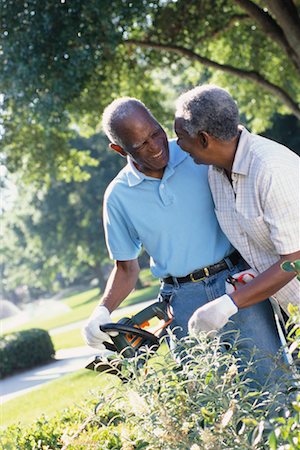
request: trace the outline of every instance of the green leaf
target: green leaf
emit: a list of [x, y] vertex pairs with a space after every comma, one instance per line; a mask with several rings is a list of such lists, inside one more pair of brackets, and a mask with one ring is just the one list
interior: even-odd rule
[[277, 448], [277, 441], [276, 436], [274, 431], [272, 431], [268, 438], [268, 442], [270, 447], [270, 450], [276, 450]]

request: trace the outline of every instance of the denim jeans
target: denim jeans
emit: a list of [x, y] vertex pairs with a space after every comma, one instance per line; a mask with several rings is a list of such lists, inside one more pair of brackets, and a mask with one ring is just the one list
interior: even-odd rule
[[[273, 370], [274, 364], [274, 357], [281, 355], [281, 362], [284, 366], [282, 355], [281, 344], [276, 325], [272, 308], [269, 299], [244, 309], [240, 309], [238, 313], [234, 315], [221, 331], [224, 332], [224, 339], [228, 342], [236, 339], [237, 334], [239, 334], [238, 346], [238, 356], [248, 359], [255, 349], [254, 359], [256, 365], [255, 370], [251, 375], [255, 382], [252, 386], [257, 387], [266, 383], [276, 384], [279, 380], [286, 372], [286, 367], [283, 371], [279, 369]], [[237, 265], [233, 266], [229, 259], [226, 260], [229, 268], [198, 282], [187, 282], [182, 284], [178, 284], [175, 279], [175, 285], [162, 282], [160, 294], [172, 294], [170, 302], [173, 310], [174, 318], [171, 325], [175, 335], [178, 339], [188, 335], [188, 323], [189, 319], [195, 310], [225, 293], [225, 281], [229, 274], [231, 275], [249, 268], [248, 264], [241, 258]]]

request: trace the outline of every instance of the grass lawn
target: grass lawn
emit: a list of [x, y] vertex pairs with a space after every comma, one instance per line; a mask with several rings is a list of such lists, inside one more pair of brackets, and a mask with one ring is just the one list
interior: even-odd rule
[[[65, 408], [83, 404], [85, 400], [95, 395], [97, 399], [97, 393], [105, 391], [117, 384], [121, 384], [121, 381], [115, 376], [100, 374], [86, 369], [82, 369], [71, 374], [66, 375], [58, 379], [48, 383], [28, 393], [14, 399], [8, 401], [2, 406], [1, 411], [0, 424], [2, 429], [12, 424], [24, 426], [30, 424], [43, 415], [50, 417], [58, 413]], [[164, 362], [164, 355], [169, 351], [165, 341], [158, 350], [158, 354], [150, 360], [149, 364], [155, 367], [160, 367]], [[123, 386], [127, 389], [129, 385], [127, 384]]]
[[[68, 348], [77, 347], [85, 345], [81, 332], [81, 326], [77, 326], [79, 327], [60, 333], [51, 335], [51, 331], [50, 333], [53, 344], [56, 351], [61, 349]], [[125, 315], [122, 312], [122, 308], [120, 308], [112, 321], [116, 322]], [[136, 309], [133, 309], [130, 316], [141, 310], [143, 307], [139, 301], [136, 305]]]
[[3, 428], [13, 424], [23, 426], [32, 422], [42, 415], [49, 417], [54, 415], [61, 410], [83, 402], [85, 398], [90, 397], [92, 390], [96, 392], [100, 390], [107, 389], [119, 380], [114, 376], [101, 374], [101, 376], [94, 372], [84, 369], [64, 376], [59, 379], [46, 384], [28, 393], [14, 399], [7, 401], [1, 408], [1, 427]]
[[81, 327], [77, 327], [79, 328], [74, 329], [61, 333], [53, 335], [53, 337], [51, 334], [51, 339], [53, 343], [54, 347], [56, 351], [62, 349], [77, 347], [85, 345], [85, 343], [81, 334]]
[[[105, 389], [118, 381], [117, 377], [101, 375], [83, 369], [79, 371], [46, 384], [26, 394], [6, 402], [1, 408], [0, 426], [5, 427], [11, 424], [19, 424], [24, 425], [29, 424], [42, 415], [50, 416], [65, 408], [81, 403], [88, 396], [91, 389]], [[95, 288], [66, 297], [60, 301], [70, 306], [70, 311], [54, 318], [46, 318], [36, 319], [18, 327], [12, 327], [8, 332], [22, 330], [36, 327], [48, 330], [86, 319], [90, 314], [99, 301], [100, 293], [99, 289]], [[159, 281], [151, 279], [147, 273], [141, 279], [149, 285], [142, 289], [133, 291], [123, 303], [122, 306], [137, 305], [137, 310], [142, 309], [142, 302], [156, 298], [159, 290]], [[56, 350], [84, 345], [81, 333], [81, 326], [62, 333], [51, 336], [54, 346]], [[115, 322], [124, 315], [121, 307], [114, 319]]]
[[[9, 332], [17, 331], [32, 328], [41, 328], [47, 330], [65, 325], [88, 318], [91, 313], [99, 301], [100, 296], [100, 292], [98, 288], [95, 288], [70, 296], [65, 299], [61, 300], [71, 308], [69, 312], [64, 313], [59, 316], [49, 319], [44, 318], [39, 320], [35, 319], [17, 327], [12, 327]], [[122, 304], [122, 306], [126, 306], [142, 302], [156, 297], [159, 289], [159, 280], [153, 280], [150, 285], [142, 289], [133, 291]]]

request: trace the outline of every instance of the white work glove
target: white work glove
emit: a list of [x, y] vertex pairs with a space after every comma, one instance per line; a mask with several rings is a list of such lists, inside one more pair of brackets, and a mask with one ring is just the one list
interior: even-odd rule
[[249, 269], [243, 271], [230, 276], [236, 280], [236, 283], [230, 283], [230, 282], [226, 280], [225, 285], [225, 291], [227, 294], [231, 294], [250, 281], [251, 281], [259, 274], [254, 270], [249, 268]]
[[110, 336], [114, 336], [118, 335], [118, 332], [111, 332], [109, 334], [100, 330], [100, 326], [112, 322], [112, 320], [108, 309], [103, 305], [98, 305], [93, 312], [89, 318], [87, 323], [82, 330], [83, 337], [88, 345], [99, 350], [105, 350], [104, 342], [112, 343]]
[[201, 331], [210, 332], [218, 330], [224, 326], [228, 321], [231, 316], [238, 312], [238, 308], [228, 294], [224, 294], [224, 295], [212, 301], [197, 309], [193, 314], [190, 319], [188, 323], [188, 330], [191, 335], [198, 335]]

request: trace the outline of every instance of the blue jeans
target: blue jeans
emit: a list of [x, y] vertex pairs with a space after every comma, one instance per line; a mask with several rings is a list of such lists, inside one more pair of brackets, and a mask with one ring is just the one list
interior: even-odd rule
[[[264, 385], [266, 382], [276, 384], [286, 371], [278, 369], [273, 370], [274, 364], [274, 358], [280, 354], [281, 358], [281, 363], [283, 364], [281, 348], [281, 344], [276, 325], [272, 308], [268, 299], [257, 304], [247, 308], [238, 311], [225, 326], [222, 330], [226, 342], [235, 341], [238, 333], [239, 339], [237, 347], [238, 351], [238, 356], [242, 356], [243, 359], [248, 358], [255, 351], [254, 358], [256, 366], [254, 372], [250, 375], [259, 386]], [[226, 260], [229, 268], [198, 282], [187, 282], [182, 284], [178, 284], [175, 279], [175, 285], [162, 282], [160, 292], [162, 295], [167, 294], [172, 294], [170, 302], [173, 310], [174, 318], [171, 325], [175, 335], [179, 339], [188, 335], [188, 323], [189, 319], [196, 309], [211, 301], [225, 293], [225, 281], [229, 274], [231, 275], [249, 268], [248, 264], [241, 258], [239, 262], [234, 267], [229, 259]], [[251, 385], [255, 387], [255, 383]]]

